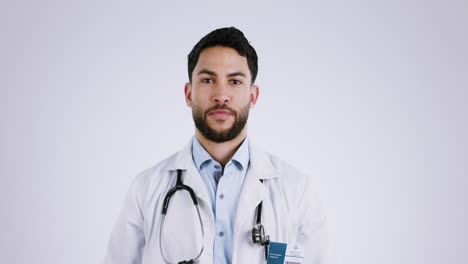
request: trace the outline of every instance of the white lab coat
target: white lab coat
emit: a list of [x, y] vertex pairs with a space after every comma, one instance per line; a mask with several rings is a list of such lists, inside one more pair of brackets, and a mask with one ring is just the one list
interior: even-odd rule
[[[251, 235], [255, 222], [257, 205], [263, 200], [262, 221], [266, 233], [273, 242], [296, 244], [304, 248], [304, 264], [325, 264], [326, 238], [326, 227], [325, 218], [310, 179], [276, 157], [262, 151], [250, 143], [250, 166], [245, 178], [239, 200], [233, 238], [232, 264], [266, 263], [263, 246], [253, 244]], [[137, 176], [132, 183], [125, 199], [123, 207], [111, 235], [104, 264], [164, 264], [160, 248], [160, 236], [161, 212], [164, 198], [168, 190], [175, 186], [177, 169], [186, 170], [182, 181], [193, 189], [199, 202], [199, 207], [204, 229], [203, 253], [197, 263], [208, 264], [213, 263], [213, 240], [216, 233], [213, 213], [205, 185], [193, 162], [190, 142], [184, 149]], [[195, 207], [187, 192], [178, 191], [171, 200], [165, 221], [161, 239], [165, 257], [172, 263], [195, 258], [198, 254], [202, 245], [200, 225]]]

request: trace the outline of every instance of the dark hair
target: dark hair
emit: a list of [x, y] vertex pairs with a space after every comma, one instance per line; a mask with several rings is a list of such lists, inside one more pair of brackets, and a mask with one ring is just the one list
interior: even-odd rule
[[188, 73], [190, 82], [192, 82], [192, 73], [198, 61], [201, 52], [205, 49], [210, 47], [219, 46], [229, 47], [235, 49], [239, 55], [246, 57], [248, 65], [252, 78], [252, 85], [256, 78], [258, 70], [258, 58], [255, 50], [249, 43], [242, 32], [238, 29], [234, 27], [230, 27], [228, 28], [223, 28], [217, 29], [211, 32], [205, 36], [195, 45], [191, 51], [188, 56]]

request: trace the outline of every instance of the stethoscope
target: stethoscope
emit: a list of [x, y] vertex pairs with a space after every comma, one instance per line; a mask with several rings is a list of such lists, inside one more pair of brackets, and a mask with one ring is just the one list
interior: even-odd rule
[[[169, 204], [171, 198], [177, 191], [182, 190], [189, 192], [191, 198], [196, 208], [202, 233], [201, 241], [202, 247], [198, 255], [194, 258], [189, 260], [184, 260], [177, 263], [180, 264], [193, 264], [198, 261], [203, 252], [204, 247], [203, 243], [204, 239], [204, 231], [203, 224], [198, 206], [198, 202], [195, 195], [193, 189], [188, 186], [183, 184], [182, 179], [182, 174], [183, 170], [177, 169], [177, 179], [176, 184], [173, 188], [169, 190], [164, 199], [162, 211], [162, 216], [159, 235], [159, 243], [161, 254], [164, 260], [167, 264], [171, 263], [165, 258], [164, 253], [162, 247], [162, 243], [161, 234], [163, 229], [164, 221], [167, 211]], [[254, 244], [259, 244], [265, 248], [265, 259], [268, 259], [268, 254], [270, 242], [270, 237], [267, 235], [265, 235], [265, 231], [263, 225], [261, 224], [262, 204], [264, 202], [260, 202], [256, 209], [256, 224], [252, 231], [252, 239]], [[259, 181], [263, 183], [263, 179]]]

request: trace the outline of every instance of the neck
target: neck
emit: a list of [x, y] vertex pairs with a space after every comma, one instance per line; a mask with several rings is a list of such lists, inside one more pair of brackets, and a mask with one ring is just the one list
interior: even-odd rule
[[246, 132], [246, 126], [239, 134], [236, 138], [232, 139], [232, 140], [221, 143], [214, 142], [209, 140], [204, 137], [197, 128], [195, 134], [198, 140], [201, 144], [214, 160], [221, 164], [224, 167], [227, 163], [230, 160], [246, 137], [247, 133]]

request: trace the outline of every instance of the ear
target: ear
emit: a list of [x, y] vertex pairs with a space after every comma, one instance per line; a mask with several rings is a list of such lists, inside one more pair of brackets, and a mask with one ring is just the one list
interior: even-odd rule
[[188, 82], [187, 82], [184, 87], [185, 99], [187, 106], [192, 107], [192, 88], [190, 83]]
[[252, 87], [250, 89], [250, 108], [253, 108], [255, 105], [259, 95], [259, 87], [256, 85], [252, 85]]

